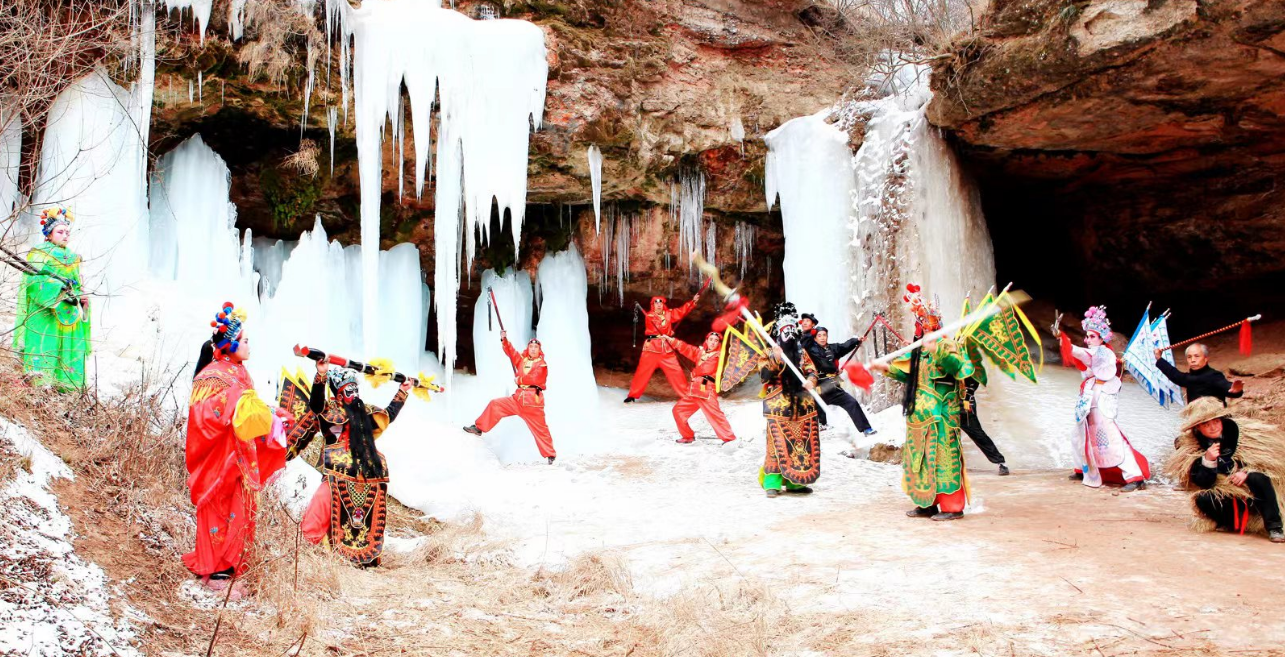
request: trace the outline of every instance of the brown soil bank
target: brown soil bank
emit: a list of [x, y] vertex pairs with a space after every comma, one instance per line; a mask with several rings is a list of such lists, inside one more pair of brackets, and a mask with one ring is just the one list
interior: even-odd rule
[[1068, 305], [1156, 301], [1178, 308], [1198, 294], [1250, 314], [1282, 300], [1279, 283], [1285, 274], [1285, 187], [1280, 184], [1285, 166], [1285, 5], [1275, 0], [1075, 0], [994, 0], [978, 34], [958, 43], [950, 57], [936, 62], [930, 120], [950, 131], [967, 168], [978, 178], [995, 242], [1000, 278], [1033, 281], [1032, 292]]

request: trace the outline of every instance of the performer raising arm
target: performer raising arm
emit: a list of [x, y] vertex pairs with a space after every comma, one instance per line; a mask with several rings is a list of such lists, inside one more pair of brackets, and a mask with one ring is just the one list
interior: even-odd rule
[[718, 367], [721, 338], [718, 332], [709, 332], [700, 348], [671, 337], [671, 344], [676, 351], [694, 363], [689, 386], [686, 392], [673, 408], [673, 415], [680, 434], [679, 443], [693, 443], [695, 435], [687, 420], [698, 410], [703, 412], [716, 434], [725, 444], [736, 439], [729, 422], [720, 408], [715, 383]]
[[[387, 519], [388, 468], [384, 456], [375, 448], [375, 441], [387, 426], [396, 419], [412, 387], [411, 381], [403, 382], [386, 409], [365, 404], [359, 397], [356, 375], [353, 370], [332, 365], [324, 359], [318, 361], [307, 412], [290, 432], [290, 458], [302, 452], [319, 430], [324, 440], [322, 461], [323, 483], [310, 502], [302, 521], [301, 531], [307, 540], [317, 544], [326, 539], [332, 548], [357, 566], [374, 567], [380, 564]], [[328, 386], [332, 397], [325, 397]]]
[[491, 430], [504, 418], [516, 415], [524, 421], [534, 437], [540, 453], [551, 465], [555, 462], [556, 454], [545, 416], [543, 391], [546, 387], [548, 369], [539, 340], [532, 338], [522, 352], [517, 351], [507, 339], [506, 332], [501, 331], [502, 348], [513, 366], [517, 388], [512, 396], [491, 400], [473, 425], [464, 427], [464, 431], [479, 436]]
[[682, 368], [679, 364], [672, 345], [666, 338], [672, 337], [674, 328], [680, 321], [694, 309], [700, 297], [699, 291], [690, 301], [675, 309], [668, 309], [666, 299], [657, 295], [651, 299], [651, 309], [645, 315], [646, 338], [637, 368], [630, 385], [630, 389], [624, 403], [632, 403], [641, 397], [655, 370], [660, 368], [676, 394], [681, 397], [686, 389]]
[[1082, 322], [1085, 333], [1085, 347], [1073, 346], [1065, 332], [1058, 331], [1062, 352], [1081, 364], [1082, 382], [1075, 412], [1077, 427], [1074, 439], [1075, 452], [1082, 465], [1071, 475], [1071, 479], [1082, 479], [1085, 486], [1097, 488], [1105, 481], [1123, 484], [1121, 492], [1129, 492], [1145, 487], [1145, 480], [1151, 475], [1148, 460], [1133, 448], [1116, 422], [1118, 411], [1118, 394], [1122, 386], [1117, 370], [1117, 355], [1108, 345], [1113, 331], [1103, 306], [1088, 308]]

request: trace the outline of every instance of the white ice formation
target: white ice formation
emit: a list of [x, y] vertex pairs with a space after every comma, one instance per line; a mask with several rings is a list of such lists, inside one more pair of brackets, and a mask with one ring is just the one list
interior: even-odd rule
[[852, 157], [845, 132], [826, 122], [828, 110], [816, 114], [792, 119], [764, 137], [769, 149], [765, 166], [766, 195], [769, 209], [780, 199], [785, 249], [783, 266], [787, 299], [795, 304], [801, 312], [812, 312], [830, 329], [832, 341], [846, 340], [854, 331], [849, 325], [850, 275], [848, 252], [850, 211], [853, 186]]
[[539, 310], [537, 333], [550, 365], [546, 401], [546, 412], [552, 433], [562, 439], [556, 444], [561, 454], [582, 453], [594, 449], [592, 438], [602, 435], [597, 429], [597, 403], [598, 391], [592, 364], [587, 307], [588, 284], [584, 262], [574, 244], [567, 251], [546, 255], [538, 267], [536, 288]]
[[596, 230], [602, 231], [601, 201], [602, 179], [602, 168], [603, 158], [600, 149], [595, 145], [590, 145], [587, 152], [587, 157], [591, 181]]
[[[328, 29], [341, 36], [341, 70], [351, 58], [361, 192], [362, 267], [367, 313], [374, 312], [382, 178], [381, 141], [390, 117], [396, 138], [401, 138], [402, 88], [409, 98], [415, 151], [416, 194], [421, 193], [429, 158], [430, 110], [438, 100], [435, 226], [435, 287], [437, 291], [438, 347], [449, 377], [454, 363], [456, 339], [456, 296], [460, 275], [461, 233], [471, 262], [478, 233], [487, 238], [493, 200], [502, 216], [509, 211], [517, 250], [525, 208], [529, 132], [541, 126], [547, 69], [543, 32], [532, 23], [513, 20], [476, 21], [430, 2], [395, 0], [364, 3], [358, 10], [339, 0], [327, 0]], [[378, 337], [371, 328], [364, 336], [368, 347], [378, 347]], [[352, 52], [348, 55], [348, 36], [352, 37]]]
[[6, 107], [0, 98], [0, 217], [6, 217], [19, 205], [19, 182], [23, 126], [21, 115], [17, 110]]

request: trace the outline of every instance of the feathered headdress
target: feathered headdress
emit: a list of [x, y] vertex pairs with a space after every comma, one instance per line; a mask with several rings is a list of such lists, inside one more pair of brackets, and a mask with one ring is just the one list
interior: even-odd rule
[[46, 239], [58, 225], [63, 225], [70, 226], [74, 219], [73, 214], [65, 208], [60, 206], [53, 206], [44, 210], [41, 215], [40, 223], [42, 232]]
[[240, 345], [239, 340], [243, 331], [243, 323], [246, 318], [245, 311], [235, 308], [231, 302], [225, 302], [210, 325], [214, 328], [213, 346], [216, 353], [227, 354], [235, 353]]
[[1089, 308], [1085, 313], [1082, 323], [1082, 327], [1086, 332], [1091, 331], [1096, 333], [1100, 336], [1104, 343], [1110, 342], [1112, 335], [1111, 325], [1105, 311], [1105, 306], [1095, 306]]
[[921, 286], [914, 284], [908, 284], [902, 300], [910, 305], [910, 309], [915, 320], [916, 334], [921, 336], [930, 332], [940, 329], [942, 325], [940, 309], [935, 302], [931, 304], [925, 301], [921, 293]]

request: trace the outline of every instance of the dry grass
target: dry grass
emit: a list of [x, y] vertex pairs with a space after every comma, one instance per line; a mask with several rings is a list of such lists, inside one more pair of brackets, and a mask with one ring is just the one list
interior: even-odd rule
[[276, 86], [283, 86], [291, 76], [306, 75], [306, 71], [313, 69], [321, 53], [325, 52], [324, 38], [313, 18], [303, 15], [297, 8], [297, 0], [248, 0], [243, 14], [247, 32], [247, 41], [238, 55], [239, 62], [247, 67], [250, 78], [261, 78]]
[[283, 161], [283, 165], [303, 175], [315, 178], [320, 168], [318, 159], [320, 151], [316, 141], [309, 139], [302, 139], [298, 151], [286, 157]]

